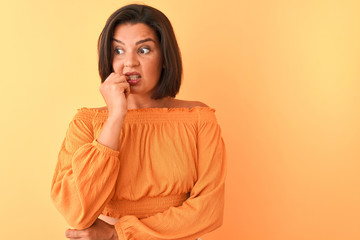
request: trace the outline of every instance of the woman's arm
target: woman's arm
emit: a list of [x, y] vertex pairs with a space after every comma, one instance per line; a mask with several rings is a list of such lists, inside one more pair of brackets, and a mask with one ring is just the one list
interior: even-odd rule
[[119, 155], [118, 149], [120, 132], [127, 112], [127, 98], [130, 92], [130, 86], [125, 75], [115, 73], [111, 73], [105, 81], [100, 85], [99, 89], [107, 105], [109, 113], [108, 118], [101, 130], [100, 134], [97, 139], [94, 139], [92, 121], [88, 116], [81, 116], [81, 112], [78, 112], [70, 124], [58, 156], [58, 161], [52, 183], [51, 188], [51, 197], [55, 205], [60, 212], [71, 226], [78, 229], [83, 229], [91, 226], [96, 220], [106, 204], [110, 201], [115, 191], [114, 187], [119, 173], [120, 165], [118, 157]]
[[65, 236], [70, 239], [87, 240], [118, 240], [117, 234], [113, 225], [108, 224], [105, 222], [99, 219], [97, 219], [91, 227], [83, 230], [71, 229], [67, 229], [65, 233]]
[[[101, 131], [102, 143], [98, 142], [94, 137], [92, 126], [92, 119], [84, 115], [80, 110], [74, 117], [70, 123], [64, 139], [58, 156], [58, 160], [51, 186], [51, 197], [54, 204], [58, 210], [65, 218], [69, 225], [77, 229], [83, 229], [91, 226], [99, 216], [105, 206], [112, 197], [114, 193], [114, 187], [119, 173], [120, 165], [118, 157], [120, 153], [116, 150], [114, 138], [119, 138], [119, 130], [113, 131], [108, 130], [115, 124], [111, 121], [107, 121], [104, 125], [104, 130]], [[116, 127], [120, 128], [121, 124], [119, 122]], [[102, 144], [107, 144], [108, 146]]]
[[115, 150], [118, 150], [120, 132], [128, 109], [127, 102], [127, 98], [130, 93], [130, 86], [125, 75], [118, 74], [113, 72], [107, 78], [104, 82], [100, 85], [99, 90], [103, 97], [107, 105], [108, 111], [108, 118], [102, 129], [100, 134], [97, 138], [98, 142], [106, 146]]
[[102, 128], [101, 132], [98, 137], [97, 140], [100, 144], [104, 145], [117, 151], [119, 146], [119, 138], [121, 130], [124, 120], [125, 117], [109, 117]]

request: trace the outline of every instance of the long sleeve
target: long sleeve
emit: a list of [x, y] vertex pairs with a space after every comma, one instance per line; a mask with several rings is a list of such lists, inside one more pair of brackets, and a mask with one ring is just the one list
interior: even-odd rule
[[214, 118], [201, 121], [200, 119], [198, 125], [197, 150], [197, 179], [190, 193], [190, 197], [179, 207], [171, 207], [165, 211], [146, 218], [138, 219], [136, 216], [128, 215], [121, 217], [115, 225], [119, 240], [140, 240], [144, 239], [151, 240], [175, 240], [195, 239], [217, 228], [222, 225], [223, 218], [226, 165], [226, 153], [220, 127], [217, 122], [214, 114]]
[[106, 204], [109, 202], [114, 193], [115, 186], [120, 166], [119, 159], [119, 152], [105, 146], [97, 142], [94, 138], [91, 119], [80, 116], [82, 112], [78, 112], [74, 117], [70, 123], [60, 149], [58, 156], [58, 160], [52, 182], [51, 187], [51, 199], [58, 210], [65, 218], [69, 225], [77, 229], [83, 229], [91, 226], [97, 218]]

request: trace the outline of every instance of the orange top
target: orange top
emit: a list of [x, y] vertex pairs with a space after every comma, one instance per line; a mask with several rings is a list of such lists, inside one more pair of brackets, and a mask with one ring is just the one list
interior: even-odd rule
[[214, 108], [197, 106], [193, 108], [148, 108], [128, 110], [121, 131], [118, 151], [102, 145], [96, 140], [108, 115], [108, 110], [84, 108], [79, 109], [70, 123], [60, 150], [51, 188], [51, 197], [56, 207], [70, 225], [78, 230], [90, 227], [100, 214], [120, 219], [115, 225], [119, 239], [194, 239], [217, 228], [222, 224], [224, 205], [224, 184], [226, 172], [226, 153], [220, 127], [216, 119]]

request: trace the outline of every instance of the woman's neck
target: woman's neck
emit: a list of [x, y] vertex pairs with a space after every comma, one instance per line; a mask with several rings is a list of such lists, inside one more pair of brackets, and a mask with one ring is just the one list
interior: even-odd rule
[[169, 97], [165, 97], [161, 99], [156, 100], [149, 97], [141, 96], [134, 94], [130, 94], [127, 99], [128, 103], [128, 109], [132, 109], [149, 108], [169, 108], [172, 106], [172, 102], [174, 98]]

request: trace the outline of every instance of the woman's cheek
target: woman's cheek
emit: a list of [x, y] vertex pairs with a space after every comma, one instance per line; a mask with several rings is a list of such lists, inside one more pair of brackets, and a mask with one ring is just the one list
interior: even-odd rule
[[122, 73], [122, 67], [123, 65], [119, 62], [113, 62], [113, 66], [114, 72], [118, 73]]

